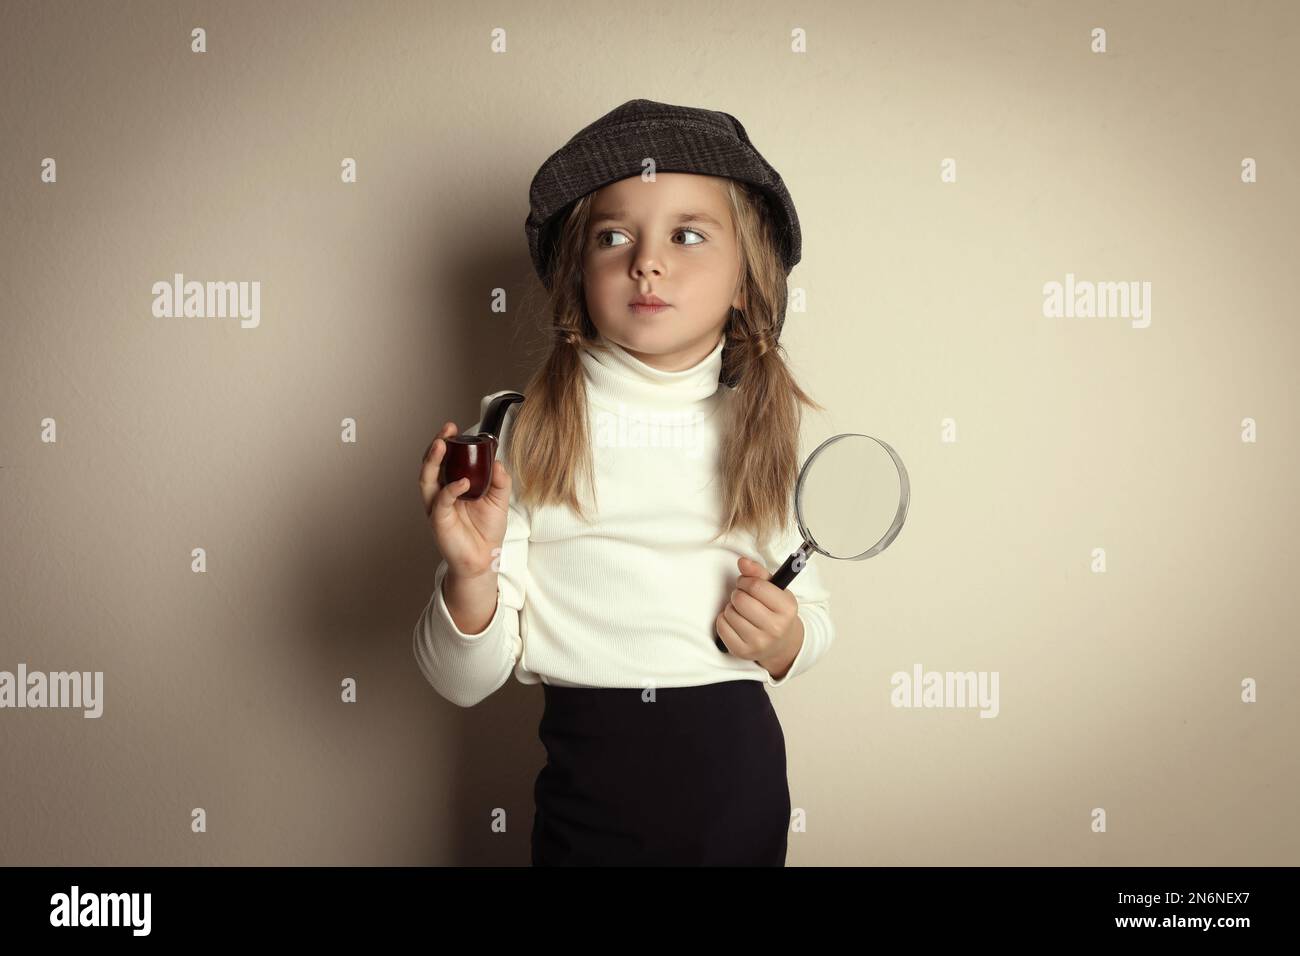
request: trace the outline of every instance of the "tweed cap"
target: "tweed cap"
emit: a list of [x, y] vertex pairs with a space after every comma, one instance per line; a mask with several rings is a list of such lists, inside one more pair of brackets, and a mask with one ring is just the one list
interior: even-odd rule
[[642, 173], [644, 158], [653, 158], [656, 172], [684, 172], [728, 177], [751, 184], [763, 192], [772, 211], [784, 269], [787, 275], [801, 257], [801, 236], [797, 214], [782, 178], [754, 147], [741, 123], [732, 115], [720, 111], [671, 105], [644, 99], [630, 100], [579, 131], [541, 165], [530, 185], [530, 211], [524, 224], [534, 268], [547, 289], [551, 288], [550, 266], [554, 240], [572, 202], [606, 185]]

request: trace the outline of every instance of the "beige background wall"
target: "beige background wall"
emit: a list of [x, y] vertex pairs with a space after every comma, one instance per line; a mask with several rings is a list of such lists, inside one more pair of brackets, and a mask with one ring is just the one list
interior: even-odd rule
[[[4, 3], [0, 45], [3, 405], [0, 409], [0, 669], [104, 671], [104, 716], [65, 710], [0, 710], [0, 862], [8, 864], [526, 864], [542, 695], [512, 681], [479, 707], [462, 711], [438, 697], [418, 673], [409, 642], [438, 560], [415, 487], [419, 457], [444, 419], [472, 425], [484, 392], [523, 384], [539, 341], [523, 299], [536, 290], [522, 230], [532, 172], [578, 128], [635, 96], [735, 113], [788, 183], [802, 219], [805, 256], [790, 278], [809, 305], [789, 318], [782, 341], [802, 381], [829, 411], [806, 419], [806, 444], [848, 429], [887, 437], [909, 464], [914, 497], [907, 527], [890, 551], [865, 563], [825, 563], [839, 637], [823, 663], [772, 695], [787, 733], [792, 800], [808, 830], [791, 834], [789, 864], [1293, 864], [1300, 862], [1297, 661], [1297, 279], [1299, 12], [1292, 3], [854, 3], [596, 3]], [[261, 323], [151, 316], [153, 282], [187, 279], [261, 282]], [[998, 672], [1001, 713], [892, 707], [890, 675], [913, 669]], [[1044, 317], [1042, 286], [1077, 280], [1151, 282], [1151, 320]], [[192, 28], [206, 28], [208, 53], [189, 52]], [[358, 160], [358, 183], [339, 181], [343, 158]], [[489, 310], [496, 287], [508, 291], [508, 314]], [[1092, 28], [1107, 30], [1107, 52], [1090, 52]], [[40, 181], [43, 158], [57, 160], [57, 184]], [[344, 678], [358, 681], [357, 703], [339, 701]], [[207, 549], [207, 573], [190, 571], [194, 547]], [[507, 833], [491, 832], [492, 808], [507, 811]], [[790, 52], [793, 29], [807, 31], [807, 53]], [[1242, 183], [1243, 158], [1257, 161], [1258, 182]], [[495, 27], [506, 30], [507, 53], [490, 52]], [[193, 808], [207, 811], [207, 832], [191, 832]], [[339, 439], [347, 417], [357, 420], [356, 444]]]

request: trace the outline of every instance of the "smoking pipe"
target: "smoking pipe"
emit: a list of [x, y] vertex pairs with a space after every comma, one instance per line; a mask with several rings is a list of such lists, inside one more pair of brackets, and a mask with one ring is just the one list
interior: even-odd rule
[[458, 498], [471, 500], [481, 498], [490, 487], [494, 462], [497, 453], [500, 433], [510, 405], [525, 400], [525, 396], [517, 392], [505, 392], [492, 400], [488, 407], [479, 431], [473, 434], [461, 435], [445, 439], [446, 449], [440, 466], [439, 481], [443, 487], [464, 478], [470, 479], [470, 485]]

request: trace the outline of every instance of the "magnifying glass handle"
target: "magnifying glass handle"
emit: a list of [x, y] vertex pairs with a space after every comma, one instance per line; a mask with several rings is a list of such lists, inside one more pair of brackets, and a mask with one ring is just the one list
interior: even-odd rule
[[[792, 552], [785, 562], [768, 580], [780, 589], [785, 589], [798, 573], [803, 570], [812, 549], [810, 543], [804, 542], [799, 548]], [[730, 652], [720, 638], [715, 635], [714, 639], [715, 645], [721, 652], [729, 654]]]
[[799, 572], [805, 567], [808, 556], [804, 549], [808, 546], [806, 544], [792, 553], [785, 562], [769, 580], [779, 588], [785, 589]]

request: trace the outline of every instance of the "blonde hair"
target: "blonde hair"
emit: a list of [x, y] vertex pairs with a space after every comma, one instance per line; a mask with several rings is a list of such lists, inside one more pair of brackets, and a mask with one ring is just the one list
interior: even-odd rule
[[[720, 383], [735, 389], [730, 401], [731, 419], [722, 428], [718, 470], [723, 477], [723, 520], [716, 537], [742, 527], [752, 531], [759, 540], [786, 526], [798, 471], [798, 444], [803, 405], [824, 410], [797, 385], [777, 340], [776, 322], [787, 304], [787, 287], [769, 209], [761, 193], [744, 182], [727, 179], [727, 193], [741, 258], [739, 289], [744, 292], [745, 312], [732, 309], [725, 326]], [[595, 496], [594, 471], [584, 380], [579, 350], [599, 334], [586, 311], [581, 268], [591, 200], [590, 193], [577, 201], [562, 223], [552, 258], [553, 280], [546, 306], [552, 337], [549, 354], [523, 389], [526, 398], [512, 418], [507, 451], [519, 500], [526, 505], [566, 504], [589, 523], [576, 491], [579, 474]]]

